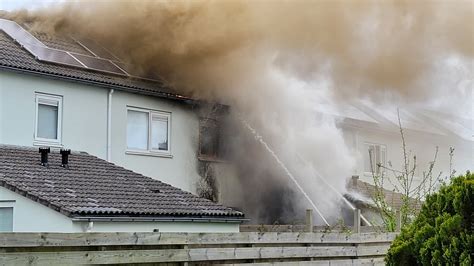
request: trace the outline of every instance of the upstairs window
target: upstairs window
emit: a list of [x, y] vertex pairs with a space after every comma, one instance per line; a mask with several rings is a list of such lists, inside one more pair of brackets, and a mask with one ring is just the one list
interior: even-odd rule
[[36, 116], [35, 139], [36, 142], [45, 143], [53, 143], [60, 144], [61, 142], [62, 99], [62, 97], [53, 95], [41, 94], [36, 94]]
[[132, 108], [127, 109], [127, 147], [128, 151], [150, 153], [163, 153], [170, 154], [170, 120], [171, 116], [170, 113]]
[[365, 143], [364, 156], [364, 171], [369, 174], [373, 174], [380, 175], [383, 171], [383, 169], [378, 165], [385, 166], [386, 164], [386, 146], [384, 145], [379, 144]]
[[200, 141], [199, 154], [201, 158], [208, 159], [217, 159], [219, 156], [220, 128], [217, 121], [213, 119], [209, 118], [205, 118], [200, 120]]
[[0, 232], [12, 232], [13, 230], [13, 207], [0, 207]]
[[221, 119], [207, 118], [201, 118], [200, 122], [199, 133], [199, 149], [198, 156], [200, 160], [205, 161], [225, 161], [230, 159], [231, 152], [232, 146], [232, 141], [230, 138], [231, 133], [233, 129], [229, 127], [227, 120], [220, 118]]

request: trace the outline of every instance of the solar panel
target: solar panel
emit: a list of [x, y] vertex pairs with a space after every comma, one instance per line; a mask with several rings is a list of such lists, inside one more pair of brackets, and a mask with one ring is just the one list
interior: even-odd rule
[[24, 48], [28, 50], [32, 54], [39, 60], [49, 62], [73, 66], [78, 67], [83, 67], [83, 65], [66, 51], [58, 50], [46, 47], [39, 46], [27, 44], [23, 44]]
[[[97, 57], [51, 48], [47, 46], [15, 22], [10, 20], [0, 19], [0, 29], [2, 30], [22, 46], [39, 60], [59, 64], [72, 66], [87, 69], [110, 73], [123, 76], [131, 76], [126, 72], [130, 71], [135, 72], [133, 67], [122, 62], [115, 56], [106, 49], [90, 39], [84, 39], [77, 42]], [[144, 78], [147, 79], [157, 79], [152, 77]]]
[[158, 75], [144, 74], [137, 70], [137, 69], [138, 68], [133, 65], [122, 62], [113, 61], [114, 64], [118, 66], [122, 69], [132, 77], [134, 77], [146, 80], [157, 82], [162, 82], [163, 84], [163, 80], [162, 77]]
[[109, 60], [95, 57], [88, 56], [80, 54], [74, 53], [69, 53], [73, 56], [87, 67], [87, 68], [102, 71], [108, 72], [116, 74], [123, 75], [127, 76], [127, 73], [122, 70], [117, 66]]
[[103, 58], [115, 61], [122, 61], [107, 50], [107, 49], [97, 43], [93, 40], [86, 38], [84, 38], [80, 40], [76, 40], [77, 44], [78, 43], [86, 49], [97, 57]]
[[37, 39], [27, 31], [17, 24], [16, 22], [4, 19], [0, 19], [0, 29], [1, 29], [7, 34], [15, 40], [22, 45], [26, 45], [26, 44], [39, 46], [40, 47], [46, 47], [42, 42]]

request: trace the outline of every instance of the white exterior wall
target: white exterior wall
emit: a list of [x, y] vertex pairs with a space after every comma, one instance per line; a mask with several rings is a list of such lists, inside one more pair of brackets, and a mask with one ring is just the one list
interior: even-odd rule
[[[171, 101], [165, 101], [154, 97], [132, 94], [118, 91], [114, 91], [112, 98], [112, 152], [111, 161], [124, 167], [162, 181], [169, 184], [191, 192], [195, 192], [197, 183], [199, 179], [197, 165], [198, 161], [197, 158], [199, 134], [199, 119], [190, 106], [185, 104]], [[159, 111], [171, 112], [170, 141], [171, 158], [164, 156], [127, 154], [127, 136], [127, 106]]]
[[0, 143], [25, 146], [33, 146], [34, 138], [36, 113], [35, 108], [35, 92], [59, 95], [63, 96], [62, 131], [62, 143], [64, 147], [75, 150], [84, 151], [101, 158], [105, 158], [106, 148], [107, 90], [65, 81], [43, 78], [31, 75], [25, 75], [8, 72], [0, 72], [0, 133]]
[[[65, 232], [69, 233], [78, 232], [85, 232], [88, 226], [88, 222], [74, 222], [68, 217], [41, 204], [24, 197], [5, 188], [0, 187], [0, 207], [13, 207], [13, 232]], [[239, 223], [207, 222], [93, 222], [92, 229], [88, 232], [152, 232], [157, 229], [161, 232], [239, 232]]]
[[[197, 154], [199, 134], [199, 121], [198, 117], [189, 105], [175, 101], [123, 92], [115, 90], [112, 96], [112, 106], [111, 161], [116, 164], [147, 176], [154, 178], [190, 192], [195, 193], [199, 178], [197, 166]], [[62, 141], [63, 147], [86, 152], [104, 159], [107, 155], [107, 127], [108, 89], [91, 86], [60, 80], [10, 72], [0, 72], [0, 143], [25, 146], [34, 146], [35, 116], [35, 93], [39, 92], [63, 96], [62, 127]], [[126, 154], [127, 106], [171, 112], [171, 131], [170, 144], [172, 158], [164, 157]]]
[[72, 221], [65, 216], [57, 212], [29, 199], [0, 186], [0, 207], [13, 207], [13, 232], [80, 232], [80, 226], [73, 224]]

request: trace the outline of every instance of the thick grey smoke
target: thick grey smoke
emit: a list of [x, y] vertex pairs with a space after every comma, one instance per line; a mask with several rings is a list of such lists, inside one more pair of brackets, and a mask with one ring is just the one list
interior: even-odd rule
[[[33, 29], [38, 31], [81, 35], [94, 39], [113, 50], [120, 57], [139, 68], [145, 74], [158, 73], [183, 93], [202, 99], [216, 100], [230, 105], [247, 120], [256, 127], [325, 212], [329, 215], [338, 216], [333, 212], [337, 196], [327, 193], [327, 188], [320, 185], [315, 176], [319, 173], [340, 192], [344, 191], [345, 179], [353, 173], [354, 161], [333, 118], [314, 114], [315, 105], [323, 103], [337, 108], [355, 99], [365, 99], [402, 105], [434, 106], [445, 111], [472, 115], [472, 73], [474, 9], [472, 1], [282, 1], [120, 1], [77, 1], [33, 12], [20, 11], [11, 15], [14, 19], [30, 23]], [[279, 174], [278, 167], [262, 157], [255, 155], [253, 170], [242, 174], [252, 173], [267, 186], [267, 191], [272, 191], [268, 184]], [[240, 150], [241, 158], [253, 158], [248, 150]], [[253, 163], [246, 161], [247, 167]], [[258, 145], [254, 142], [247, 145]]]

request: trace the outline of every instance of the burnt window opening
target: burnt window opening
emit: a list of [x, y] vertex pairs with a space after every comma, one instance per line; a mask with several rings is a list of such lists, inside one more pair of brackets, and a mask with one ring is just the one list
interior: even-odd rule
[[209, 118], [205, 118], [200, 120], [200, 131], [199, 156], [204, 159], [219, 159], [221, 156], [220, 150], [220, 146], [221, 131], [220, 126], [217, 120]]

